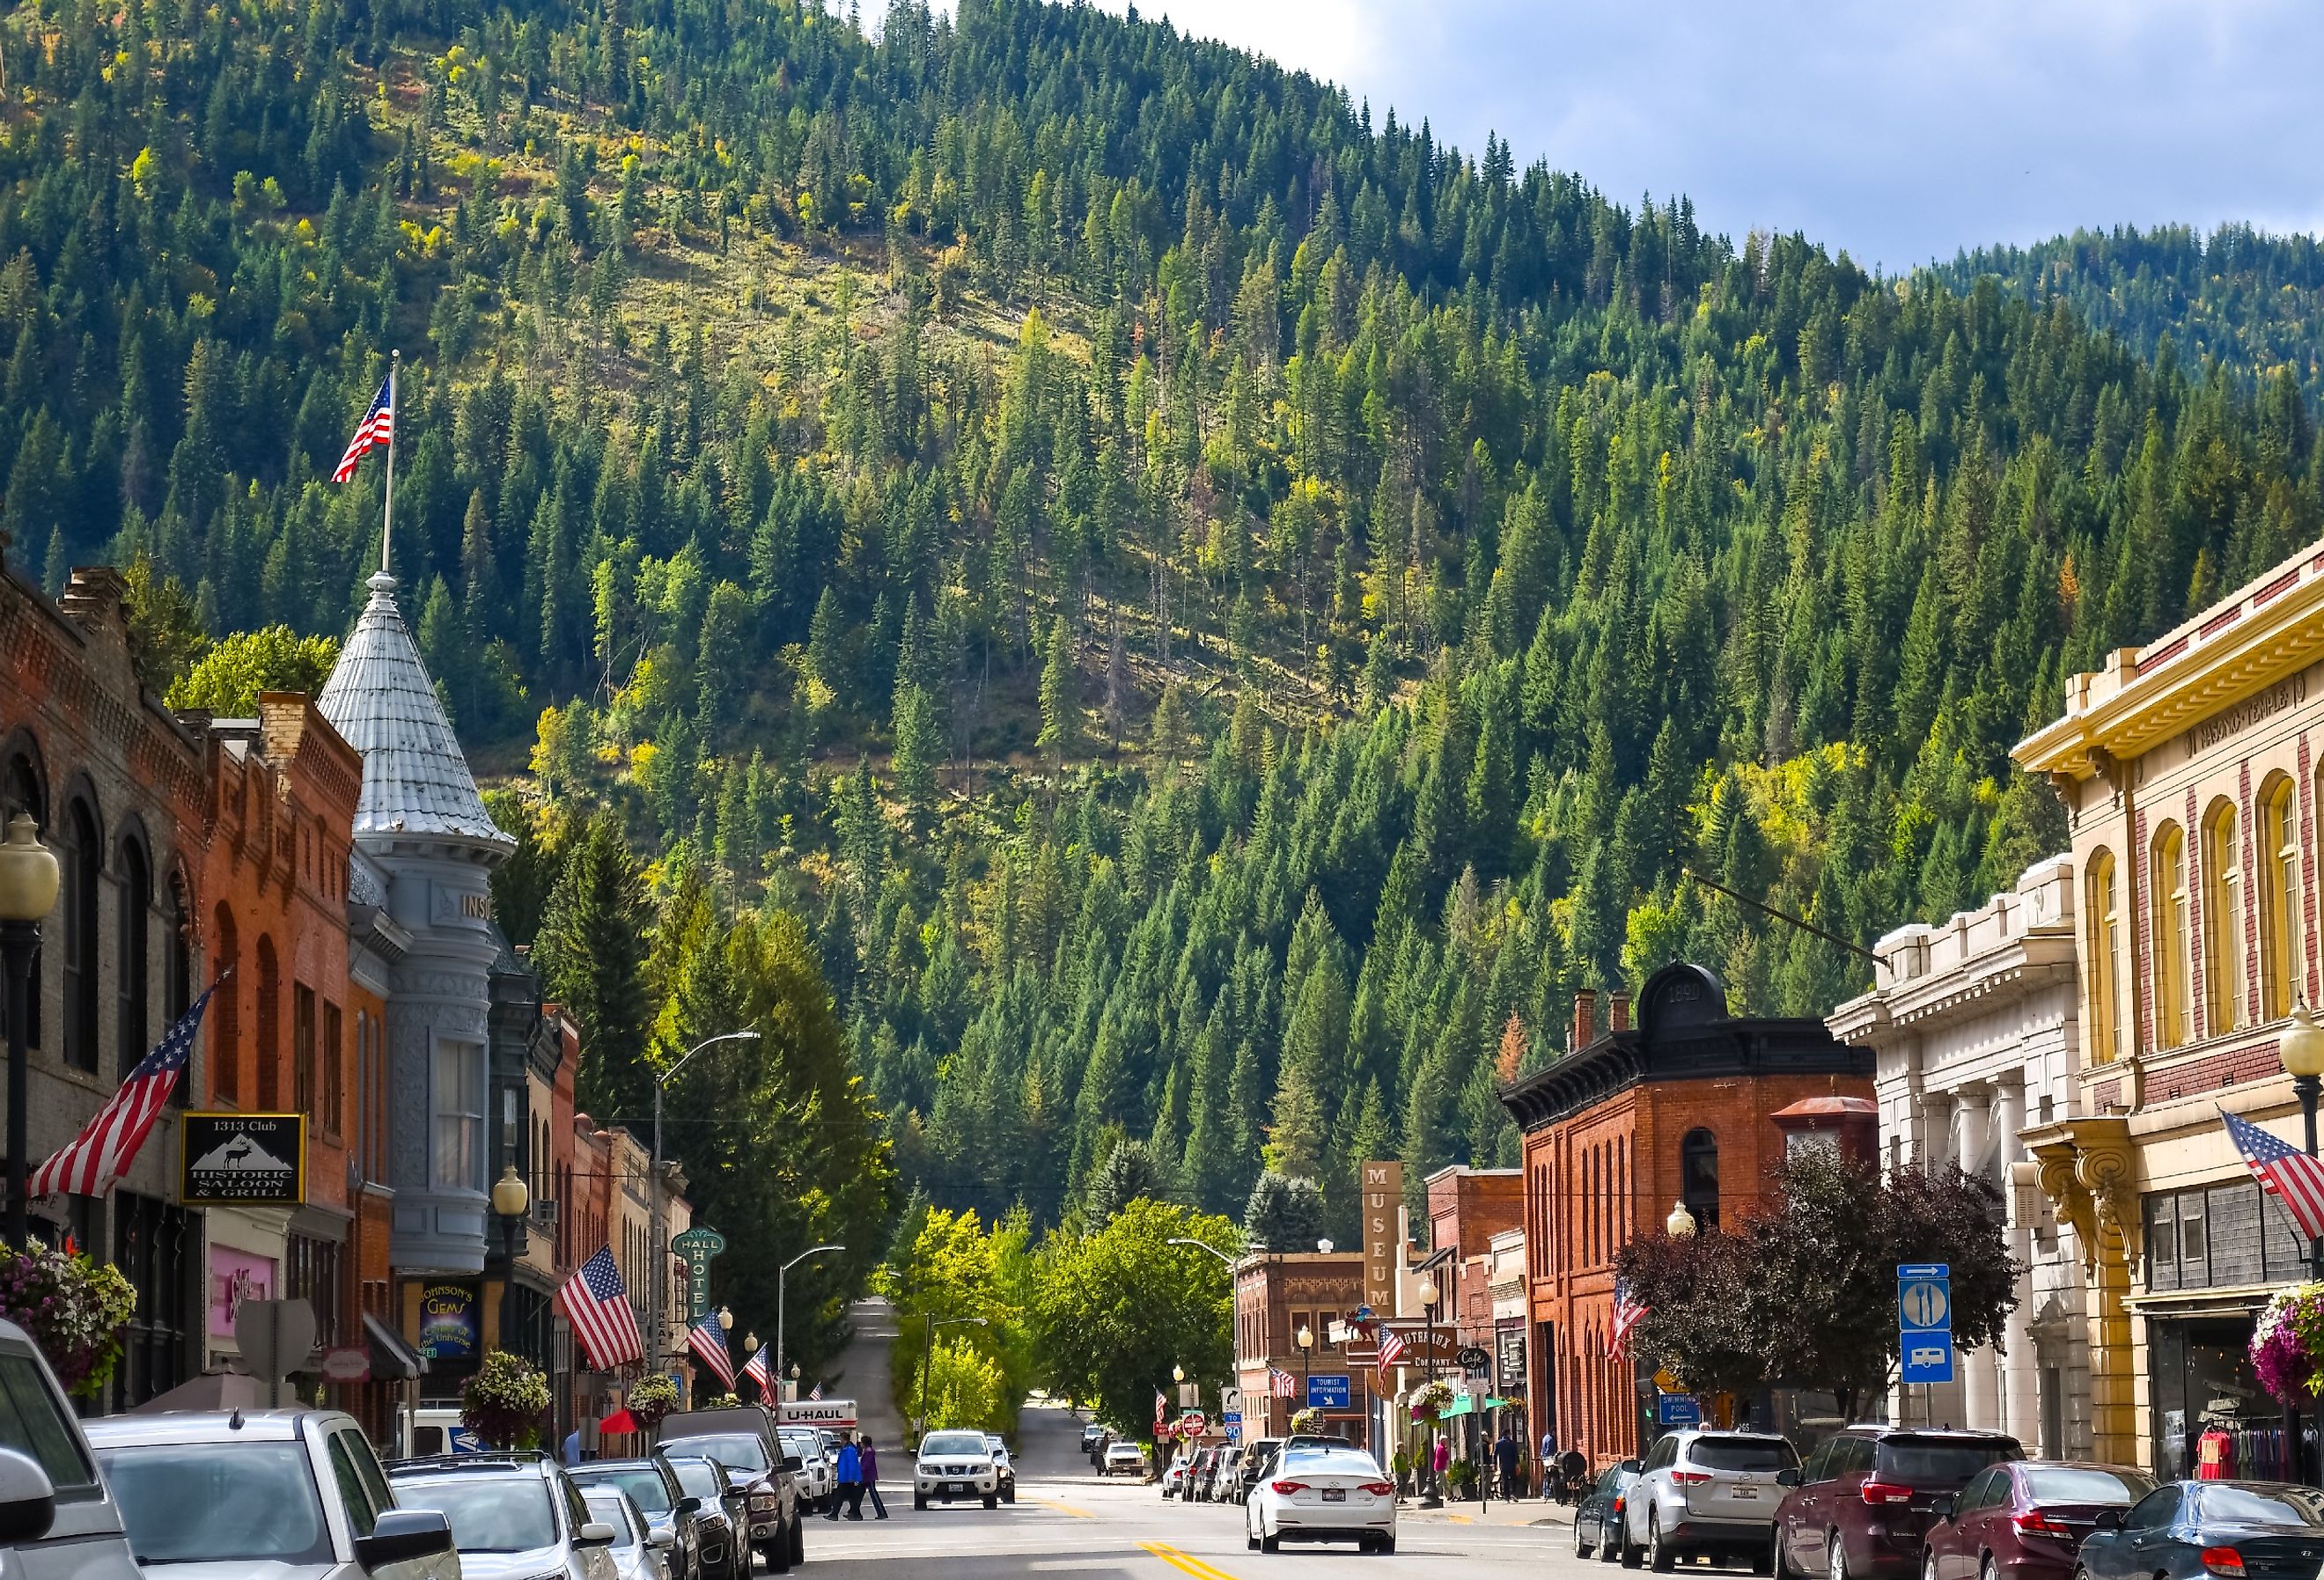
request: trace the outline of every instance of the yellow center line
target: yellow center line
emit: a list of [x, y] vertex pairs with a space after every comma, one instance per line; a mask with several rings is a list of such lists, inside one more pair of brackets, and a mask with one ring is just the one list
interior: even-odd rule
[[1195, 1576], [1197, 1580], [1235, 1580], [1231, 1576], [1182, 1551], [1166, 1544], [1148, 1542], [1139, 1544], [1143, 1548], [1185, 1573]]
[[1093, 1520], [1096, 1516], [1084, 1510], [1053, 1500], [1036, 1498], [1028, 1501], [1065, 1513], [1073, 1517], [1086, 1520]]

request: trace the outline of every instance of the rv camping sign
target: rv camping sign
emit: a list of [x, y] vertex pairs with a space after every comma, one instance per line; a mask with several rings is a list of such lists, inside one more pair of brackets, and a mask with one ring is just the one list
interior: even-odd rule
[[305, 1203], [306, 1163], [305, 1115], [298, 1113], [244, 1113], [226, 1112], [191, 1112], [184, 1115], [180, 1131], [183, 1203], [189, 1206], [298, 1206]]

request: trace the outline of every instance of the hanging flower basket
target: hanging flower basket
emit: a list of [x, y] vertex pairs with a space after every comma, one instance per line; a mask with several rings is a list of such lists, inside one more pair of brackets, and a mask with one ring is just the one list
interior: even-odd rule
[[1412, 1394], [1411, 1413], [1414, 1421], [1435, 1420], [1452, 1401], [1453, 1391], [1450, 1384], [1441, 1380], [1426, 1382]]
[[18, 1252], [0, 1244], [0, 1314], [23, 1327], [34, 1341], [68, 1391], [80, 1397], [96, 1397], [111, 1376], [122, 1353], [120, 1335], [134, 1307], [135, 1292], [125, 1276], [112, 1264], [95, 1262], [87, 1255], [35, 1243]]
[[676, 1408], [679, 1400], [678, 1390], [675, 1382], [665, 1373], [650, 1373], [640, 1379], [629, 1391], [625, 1406], [641, 1428], [651, 1430]]
[[742, 1402], [738, 1395], [730, 1391], [710, 1397], [701, 1402], [699, 1408], [706, 1409], [741, 1409]]
[[2261, 1384], [2279, 1400], [2313, 1399], [2324, 1393], [2324, 1283], [2306, 1283], [2277, 1292], [2258, 1317], [2249, 1345], [2249, 1357]]
[[476, 1374], [465, 1384], [462, 1396], [462, 1422], [494, 1447], [528, 1448], [539, 1446], [543, 1421], [549, 1409], [551, 1396], [541, 1371], [515, 1354], [497, 1350], [486, 1353]]
[[1322, 1433], [1325, 1428], [1324, 1413], [1321, 1409], [1311, 1407], [1294, 1411], [1289, 1418], [1289, 1430], [1296, 1435], [1310, 1435]]

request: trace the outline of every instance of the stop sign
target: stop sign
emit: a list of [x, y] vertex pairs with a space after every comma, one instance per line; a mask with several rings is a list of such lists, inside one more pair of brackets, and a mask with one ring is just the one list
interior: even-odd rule
[[1189, 1440], [1201, 1435], [1207, 1429], [1207, 1418], [1201, 1411], [1189, 1411], [1180, 1417], [1176, 1424], [1179, 1434]]

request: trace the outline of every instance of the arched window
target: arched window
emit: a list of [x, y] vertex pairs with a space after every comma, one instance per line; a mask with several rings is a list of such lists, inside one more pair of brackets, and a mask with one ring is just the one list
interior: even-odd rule
[[222, 901], [215, 911], [213, 965], [214, 974], [224, 979], [208, 1015], [211, 1026], [209, 1050], [212, 1094], [215, 1101], [238, 1104], [240, 1100], [241, 1018], [240, 1008], [246, 986], [241, 976], [237, 929], [229, 908]]
[[2089, 938], [2087, 992], [2089, 1058], [2093, 1064], [2111, 1062], [2122, 1056], [2121, 1030], [2124, 1020], [2119, 1003], [2121, 975], [2119, 891], [2117, 868], [2111, 853], [2102, 848], [2093, 854], [2086, 874], [2086, 913]]
[[60, 827], [60, 856], [62, 869], [59, 911], [63, 1000], [62, 1058], [69, 1066], [93, 1072], [98, 1067], [99, 983], [98, 956], [99, 889], [102, 857], [101, 837], [94, 813], [87, 800], [77, 796], [67, 805]]
[[151, 865], [142, 843], [134, 836], [123, 839], [120, 848], [120, 874], [116, 936], [116, 1048], [118, 1070], [124, 1079], [148, 1052], [148, 1004], [150, 919], [153, 899]]
[[2204, 944], [2206, 1033], [2212, 1036], [2243, 1025], [2246, 1020], [2244, 897], [2237, 811], [2234, 802], [2223, 797], [2213, 802], [2203, 822]]
[[1699, 1128], [1687, 1132], [1681, 1143], [1681, 1199], [1702, 1229], [1717, 1228], [1720, 1220], [1719, 1150], [1715, 1136], [1707, 1129]]
[[[51, 837], [44, 781], [39, 767], [36, 748], [28, 735], [21, 735], [8, 745], [5, 762], [0, 762], [0, 830], [8, 819], [21, 812], [33, 818], [44, 838]], [[42, 1047], [42, 1006], [44, 975], [44, 950], [35, 949], [30, 973], [26, 1039], [31, 1047]], [[0, 1036], [8, 1031], [5, 993], [0, 992]]]
[[2153, 838], [2150, 861], [2153, 946], [2154, 1011], [2157, 1043], [2163, 1048], [2178, 1047], [2191, 1039], [2191, 1006], [2188, 991], [2190, 970], [2190, 900], [2184, 833], [2175, 822], [2165, 822]]
[[2291, 779], [2278, 773], [2262, 785], [2259, 801], [2261, 961], [2263, 1017], [2273, 1021], [2288, 1014], [2296, 997], [2305, 957], [2296, 787]]
[[256, 1061], [255, 1099], [260, 1111], [275, 1111], [281, 1105], [281, 1033], [280, 973], [276, 954], [270, 937], [262, 933], [256, 944], [255, 1023], [254, 1049]]

